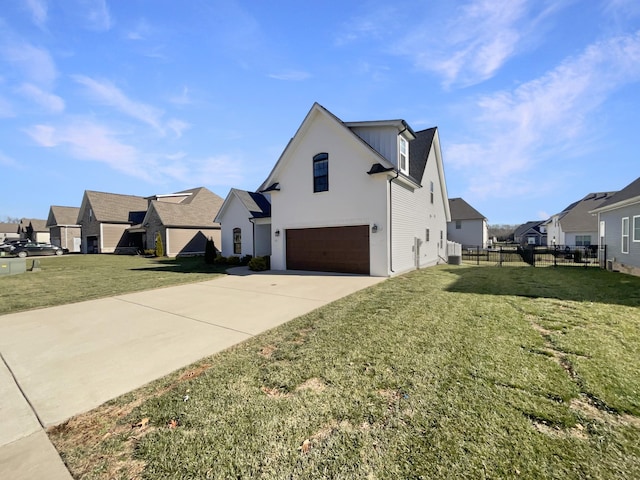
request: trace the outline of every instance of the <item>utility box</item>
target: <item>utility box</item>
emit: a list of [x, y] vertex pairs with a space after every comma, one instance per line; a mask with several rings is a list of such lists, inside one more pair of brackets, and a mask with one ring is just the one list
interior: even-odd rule
[[449, 255], [448, 259], [448, 263], [451, 265], [461, 265], [461, 256], [457, 255]]
[[22, 258], [0, 258], [0, 276], [17, 274], [26, 273], [26, 259]]

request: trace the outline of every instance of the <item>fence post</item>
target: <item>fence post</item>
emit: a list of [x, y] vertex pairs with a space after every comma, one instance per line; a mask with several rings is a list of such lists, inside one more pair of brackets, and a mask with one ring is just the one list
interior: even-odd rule
[[499, 248], [499, 266], [502, 266], [503, 258], [503, 248], [501, 245]]
[[476, 247], [476, 253], [477, 265], [481, 264], [480, 263], [479, 259], [480, 253], [480, 247], [478, 247], [480, 246]]
[[554, 250], [554, 267], [557, 267], [557, 257], [558, 247], [559, 246], [555, 245]]

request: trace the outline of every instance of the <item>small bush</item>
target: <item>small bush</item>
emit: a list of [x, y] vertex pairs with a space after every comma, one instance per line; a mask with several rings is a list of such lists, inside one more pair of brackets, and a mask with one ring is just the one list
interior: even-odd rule
[[155, 256], [155, 250], [153, 249], [145, 249], [143, 253], [144, 253], [145, 256]]
[[164, 257], [165, 253], [164, 252], [164, 248], [162, 238], [160, 233], [159, 231], [156, 235], [156, 245], [155, 252], [156, 256], [160, 257]]
[[249, 269], [253, 271], [264, 271], [269, 269], [270, 265], [270, 257], [256, 257], [251, 259], [248, 263]]
[[214, 264], [216, 260], [216, 251], [215, 244], [212, 238], [208, 238], [206, 242], [205, 249], [205, 256], [204, 254], [206, 264]]
[[227, 258], [227, 265], [240, 265], [240, 257], [236, 256], [231, 256]]
[[215, 257], [214, 264], [222, 265], [227, 263], [227, 258], [223, 256], [220, 254], [219, 254]]
[[240, 265], [244, 266], [248, 265], [252, 258], [253, 258], [252, 255], [246, 255], [240, 258]]

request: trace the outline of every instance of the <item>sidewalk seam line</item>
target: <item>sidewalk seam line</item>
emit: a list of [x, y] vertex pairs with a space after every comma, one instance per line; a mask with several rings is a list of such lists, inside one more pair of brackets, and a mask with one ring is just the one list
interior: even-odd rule
[[119, 297], [113, 297], [116, 299], [123, 302], [164, 313], [170, 315], [201, 323], [208, 326], [216, 327], [232, 331], [253, 337], [255, 334], [213, 323], [207, 322], [203, 320], [172, 312], [164, 310], [158, 308], [124, 299]]
[[15, 384], [19, 390], [21, 394], [27, 403], [38, 421], [38, 422], [43, 430], [46, 431], [44, 423], [20, 384], [17, 378], [12, 369], [0, 351], [0, 358], [4, 364], [11, 375]]

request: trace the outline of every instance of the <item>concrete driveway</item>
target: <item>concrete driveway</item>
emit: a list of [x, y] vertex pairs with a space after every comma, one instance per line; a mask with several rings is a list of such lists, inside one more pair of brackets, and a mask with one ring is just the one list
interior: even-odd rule
[[221, 276], [206, 282], [165, 288], [50, 308], [0, 316], [0, 478], [25, 479], [67, 479], [71, 478], [43, 429], [59, 423], [211, 354], [215, 353], [351, 293], [380, 282], [383, 278], [291, 271], [287, 272]]

